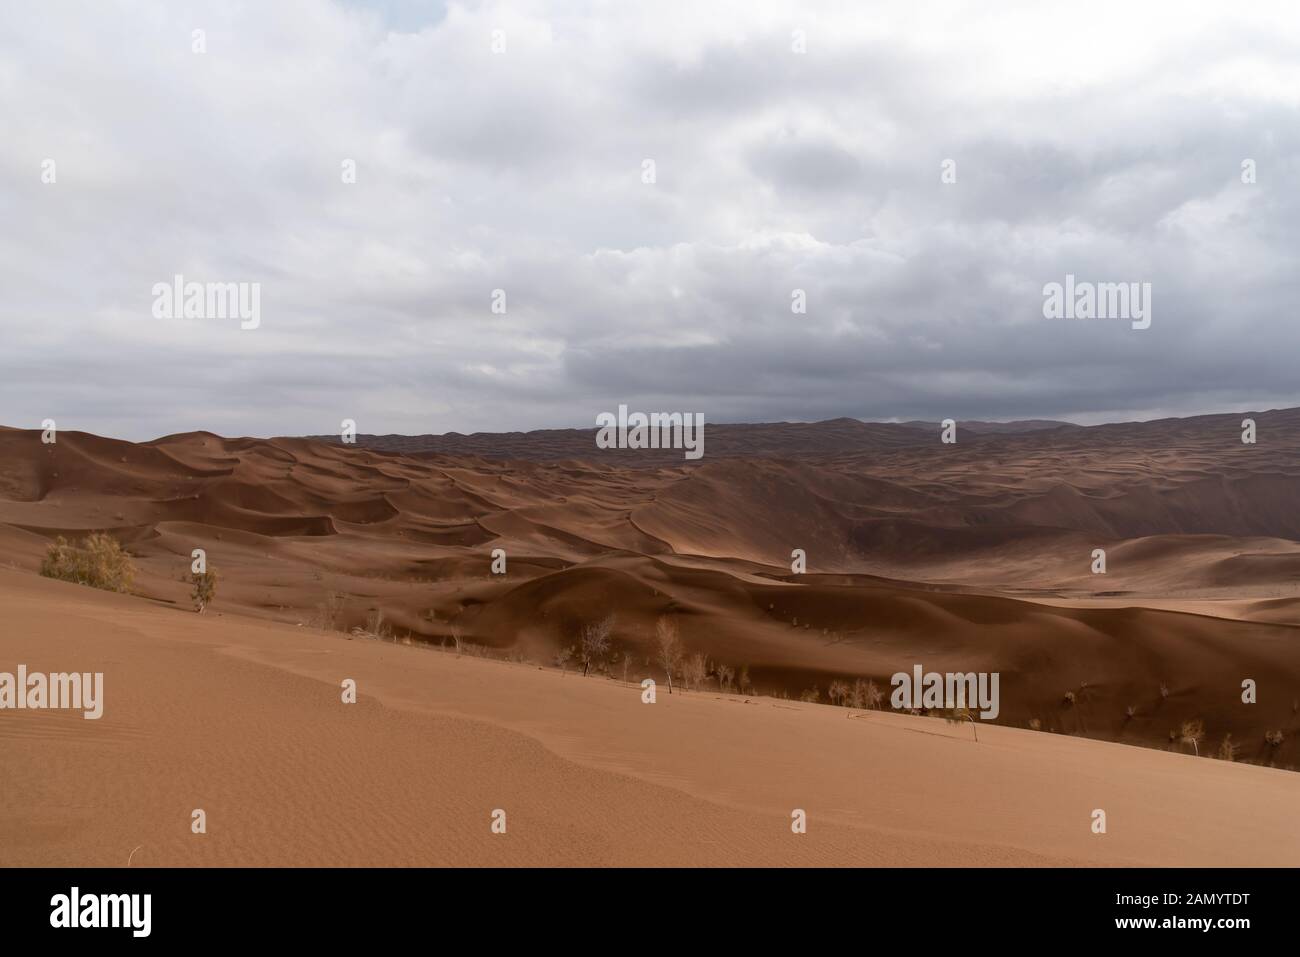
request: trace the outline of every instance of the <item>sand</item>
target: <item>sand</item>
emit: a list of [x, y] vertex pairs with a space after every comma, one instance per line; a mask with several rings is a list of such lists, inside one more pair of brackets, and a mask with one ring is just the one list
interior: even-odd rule
[[[98, 722], [67, 712], [0, 712], [5, 771], [0, 781], [0, 865], [192, 866], [257, 865], [1300, 865], [1300, 833], [1294, 825], [1300, 774], [1010, 727], [958, 727], [933, 719], [708, 692], [659, 694], [653, 705], [630, 683], [210, 612], [200, 615], [14, 571], [0, 571], [0, 664], [23, 662], [33, 669], [103, 671], [106, 709]], [[794, 808], [807, 811], [807, 834], [790, 832]], [[342, 703], [341, 681], [357, 681], [358, 702]], [[190, 833], [195, 808], [206, 812], [207, 834]], [[1092, 833], [1092, 811], [1106, 811], [1107, 833]], [[492, 812], [506, 811], [506, 834], [491, 833]]]

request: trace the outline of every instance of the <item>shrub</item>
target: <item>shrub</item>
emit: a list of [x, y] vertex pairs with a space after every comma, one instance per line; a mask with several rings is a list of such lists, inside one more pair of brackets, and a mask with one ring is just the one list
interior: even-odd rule
[[195, 605], [196, 612], [201, 614], [210, 603], [214, 600], [218, 575], [214, 569], [208, 569], [201, 573], [192, 573], [190, 580], [193, 586], [191, 597]]
[[345, 597], [337, 592], [331, 591], [322, 603], [318, 605], [312, 620], [313, 626], [329, 631], [340, 630], [346, 603]]
[[680, 670], [684, 653], [675, 621], [667, 617], [660, 617], [656, 623], [656, 641], [655, 652], [658, 663], [666, 672], [670, 695], [673, 690], [673, 675]]
[[128, 592], [135, 575], [135, 568], [129, 556], [115, 539], [104, 533], [95, 533], [88, 536], [80, 546], [71, 544], [61, 536], [50, 546], [39, 570], [43, 576], [120, 593]]
[[818, 688], [815, 684], [811, 689], [808, 689], [801, 693], [800, 700], [806, 702], [815, 703], [819, 701], [821, 696]]
[[686, 689], [701, 688], [710, 670], [708, 659], [703, 653], [696, 653], [685, 660], [682, 671], [683, 685]]
[[734, 669], [729, 665], [723, 664], [719, 664], [717, 668], [717, 675], [720, 691], [726, 693], [732, 690], [734, 674]]
[[581, 631], [578, 654], [583, 667], [583, 675], [587, 676], [593, 664], [601, 664], [610, 650], [610, 642], [614, 618], [611, 614], [596, 623], [584, 625]]
[[1239, 745], [1232, 741], [1231, 733], [1227, 733], [1220, 745], [1217, 753], [1217, 757], [1222, 760], [1232, 762], [1236, 760], [1239, 749]]
[[838, 679], [831, 681], [827, 694], [829, 699], [833, 705], [840, 705], [846, 703], [850, 690], [846, 683]]
[[1190, 719], [1183, 722], [1179, 732], [1179, 740], [1184, 744], [1191, 744], [1199, 757], [1199, 742], [1204, 739], [1205, 733], [1203, 722], [1198, 719]]
[[1280, 747], [1284, 741], [1284, 734], [1282, 730], [1273, 730], [1265, 732], [1265, 740], [1267, 744], [1273, 747]]
[[737, 683], [738, 689], [741, 694], [750, 694], [754, 693], [754, 687], [750, 677], [748, 665], [741, 665], [737, 679]]

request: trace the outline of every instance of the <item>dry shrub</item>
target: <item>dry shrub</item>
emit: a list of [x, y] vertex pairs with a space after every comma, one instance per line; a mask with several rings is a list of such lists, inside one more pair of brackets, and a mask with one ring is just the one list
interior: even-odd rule
[[323, 630], [332, 631], [340, 630], [346, 603], [345, 596], [333, 591], [318, 605], [311, 622], [312, 626]]
[[698, 689], [702, 687], [709, 672], [709, 663], [707, 657], [702, 653], [697, 653], [686, 658], [682, 667], [682, 675], [683, 687], [687, 689]]
[[1182, 723], [1178, 736], [1182, 745], [1191, 744], [1199, 757], [1199, 742], [1204, 739], [1205, 731], [1203, 722], [1199, 719], [1188, 719]]
[[196, 612], [201, 614], [210, 603], [214, 600], [218, 575], [214, 569], [209, 569], [201, 573], [193, 573], [190, 579], [193, 589], [191, 597], [195, 605]]
[[50, 546], [40, 568], [42, 576], [121, 593], [128, 592], [135, 575], [135, 568], [129, 556], [115, 539], [104, 533], [93, 533], [86, 538], [80, 546], [71, 544], [60, 535]]
[[1237, 758], [1240, 746], [1236, 743], [1232, 741], [1231, 733], [1226, 733], [1224, 738], [1219, 747], [1217, 753], [1217, 758], [1230, 762], [1234, 762]]

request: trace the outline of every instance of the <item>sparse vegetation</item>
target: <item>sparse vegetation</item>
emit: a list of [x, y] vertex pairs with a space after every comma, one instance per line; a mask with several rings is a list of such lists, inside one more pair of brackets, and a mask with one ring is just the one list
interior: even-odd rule
[[1232, 741], [1232, 736], [1230, 732], [1226, 733], [1217, 751], [1217, 758], [1233, 763], [1236, 759], [1239, 751], [1239, 745]]
[[689, 690], [701, 688], [709, 672], [709, 665], [707, 657], [702, 653], [697, 653], [686, 658], [682, 667], [682, 676], [683, 686]]
[[1267, 744], [1272, 747], [1276, 748], [1281, 746], [1285, 739], [1283, 730], [1274, 730], [1266, 731], [1264, 737]]
[[849, 694], [849, 686], [843, 681], [837, 679], [832, 681], [827, 691], [827, 695], [832, 705], [844, 705]]
[[717, 677], [720, 691], [724, 693], [728, 693], [734, 690], [733, 682], [734, 678], [734, 669], [729, 665], [719, 664], [717, 668]]
[[1073, 690], [1065, 692], [1063, 699], [1064, 703], [1068, 706], [1073, 706], [1076, 702], [1076, 694]]
[[974, 734], [975, 741], [978, 742], [978, 727], [974, 713], [968, 708], [963, 707], [949, 709], [943, 713], [946, 722], [959, 725], [968, 722], [971, 724]]
[[190, 579], [193, 589], [191, 596], [197, 613], [202, 614], [207, 606], [215, 599], [217, 576], [215, 569], [208, 569], [201, 573], [192, 573]]
[[[559, 649], [554, 658], [554, 663], [562, 672], [566, 672], [569, 661], [574, 657], [575, 651], [572, 647]], [[458, 644], [459, 649], [459, 636], [457, 636]]]
[[40, 568], [40, 574], [47, 577], [121, 593], [128, 592], [135, 575], [135, 568], [130, 557], [113, 537], [104, 533], [92, 533], [79, 546], [70, 543], [60, 535], [50, 546]]
[[738, 673], [737, 682], [738, 690], [740, 694], [753, 694], [755, 689], [750, 677], [748, 665], [742, 665]]
[[815, 684], [811, 689], [807, 689], [800, 694], [800, 701], [812, 703], [817, 703], [820, 699], [821, 695], [818, 687]]
[[1031, 730], [1037, 731], [1041, 731], [1042, 727], [1042, 723], [1040, 718], [1035, 717], [1029, 720], [1028, 725]]
[[602, 664], [609, 651], [614, 618], [611, 614], [595, 623], [582, 626], [578, 649], [578, 655], [583, 667], [583, 677], [588, 675], [593, 664]]
[[682, 668], [683, 650], [676, 624], [673, 619], [661, 616], [656, 623], [656, 655], [658, 663], [666, 672], [670, 695], [673, 690], [673, 676]]
[[312, 625], [328, 631], [336, 631], [341, 629], [346, 602], [345, 597], [337, 592], [331, 591], [318, 606], [312, 620]]
[[364, 632], [368, 636], [386, 639], [392, 639], [392, 627], [386, 622], [382, 609], [373, 609], [368, 612]]
[[1195, 752], [1199, 757], [1199, 742], [1204, 739], [1205, 731], [1203, 722], [1199, 719], [1187, 719], [1181, 726], [1178, 736], [1181, 743], [1185, 745], [1189, 744], [1193, 746]]

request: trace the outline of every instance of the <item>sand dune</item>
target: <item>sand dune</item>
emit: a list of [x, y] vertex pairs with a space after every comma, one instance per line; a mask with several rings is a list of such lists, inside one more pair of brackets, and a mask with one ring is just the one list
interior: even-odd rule
[[[7, 774], [0, 778], [0, 865], [717, 865], [1297, 865], [1300, 845], [1292, 820], [1300, 789], [1300, 774], [1002, 727], [957, 727], [930, 719], [714, 693], [661, 694], [650, 706], [631, 683], [334, 634], [215, 612], [203, 616], [14, 571], [0, 571], [3, 659], [49, 670], [76, 668], [104, 672], [104, 717], [94, 722], [68, 712], [7, 712], [0, 719]], [[358, 703], [341, 702], [342, 679], [357, 681]], [[791, 812], [807, 812], [807, 834], [791, 833]], [[191, 833], [193, 810], [205, 811], [207, 834]], [[491, 833], [492, 812], [506, 811], [506, 834]], [[1091, 832], [1096, 808], [1107, 813], [1107, 834]]]
[[[199, 431], [136, 444], [70, 431], [46, 446], [35, 431], [0, 429], [0, 561], [33, 573], [52, 537], [107, 529], [130, 550], [138, 567], [137, 595], [178, 610], [187, 609], [190, 550], [201, 546], [221, 576], [217, 611], [295, 625], [328, 624], [340, 631], [369, 627], [441, 646], [457, 636], [497, 655], [549, 666], [591, 620], [615, 614], [613, 668], [650, 669], [655, 620], [669, 615], [678, 622], [688, 650], [750, 674], [759, 693], [796, 697], [838, 679], [887, 679], [917, 663], [939, 670], [992, 670], [1004, 676], [1001, 724], [1178, 751], [1188, 748], [1170, 736], [1187, 720], [1204, 721], [1209, 751], [1231, 734], [1242, 760], [1287, 769], [1300, 764], [1300, 444], [1300, 410], [1258, 413], [1259, 444], [1241, 445], [1238, 415], [1088, 428], [1047, 423], [961, 426], [957, 445], [945, 446], [926, 424], [885, 425], [843, 420], [809, 425], [713, 426], [703, 461], [597, 452], [590, 433], [578, 430], [503, 436], [363, 437], [360, 448], [309, 439], [228, 439]], [[499, 547], [509, 556], [506, 575], [490, 574], [490, 553]], [[1090, 572], [1094, 547], [1107, 550], [1107, 574]], [[791, 551], [807, 552], [808, 573], [791, 574]], [[1244, 679], [1258, 682], [1259, 702], [1241, 704]], [[1264, 742], [1274, 729], [1285, 734], [1280, 747]]]

